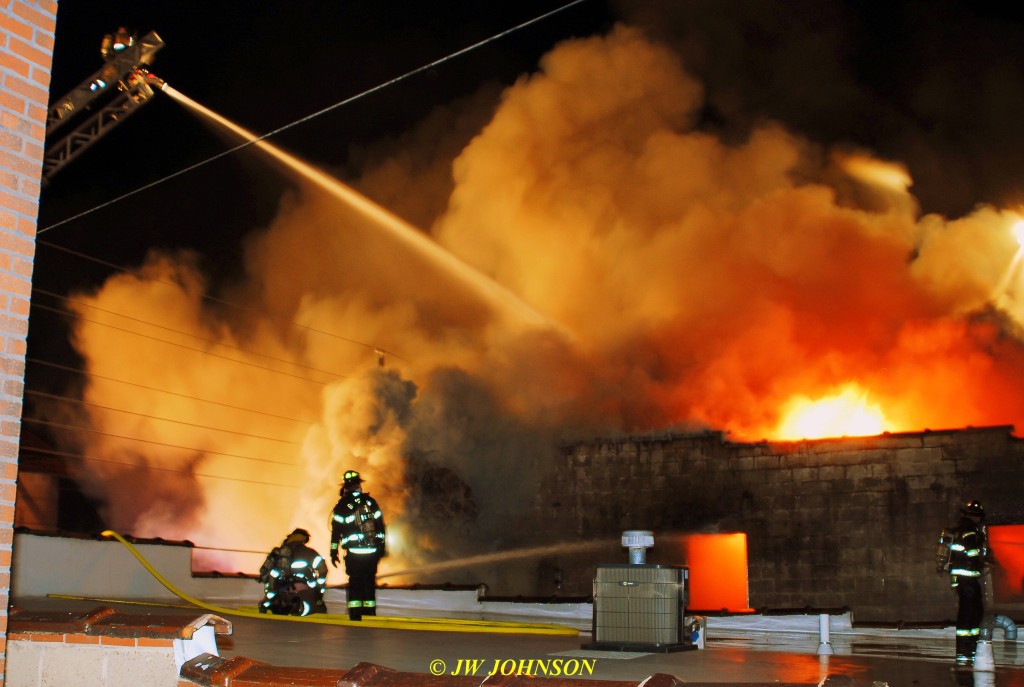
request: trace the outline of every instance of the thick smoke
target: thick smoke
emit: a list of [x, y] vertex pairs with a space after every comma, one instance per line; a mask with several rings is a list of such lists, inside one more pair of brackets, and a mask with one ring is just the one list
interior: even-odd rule
[[[1019, 422], [1024, 416], [1024, 350], [1015, 334], [1021, 315], [1011, 213], [986, 205], [955, 221], [921, 213], [904, 168], [856, 149], [856, 140], [828, 148], [778, 122], [762, 121], [726, 138], [707, 126], [705, 90], [674, 51], [637, 29], [621, 26], [602, 36], [565, 42], [503, 94], [492, 115], [456, 157], [448, 206], [429, 229], [442, 246], [548, 319], [548, 325], [527, 324], [494, 307], [430, 260], [410, 253], [367, 221], [312, 188], [288, 195], [271, 227], [252, 233], [246, 248], [246, 280], [212, 303], [194, 262], [180, 256], [154, 255], [137, 273], [112, 278], [80, 308], [75, 341], [93, 376], [83, 395], [93, 432], [78, 437], [86, 453], [114, 462], [89, 478], [104, 487], [109, 522], [139, 535], [185, 538], [214, 547], [267, 549], [295, 525], [311, 530], [317, 548], [326, 549], [326, 520], [344, 469], [358, 468], [392, 520], [392, 567], [523, 542], [515, 536], [559, 441], [598, 434], [711, 427], [743, 441], [777, 437], [786, 407], [797, 397], [821, 398], [853, 385], [884, 412], [888, 430], [910, 430]], [[416, 207], [416, 174], [402, 173], [385, 181], [405, 207]], [[179, 395], [131, 389], [131, 408], [150, 417], [116, 414], [130, 392], [108, 378], [138, 380]], [[117, 463], [145, 464], [156, 487]], [[365, 189], [381, 184], [386, 162], [367, 172]]]

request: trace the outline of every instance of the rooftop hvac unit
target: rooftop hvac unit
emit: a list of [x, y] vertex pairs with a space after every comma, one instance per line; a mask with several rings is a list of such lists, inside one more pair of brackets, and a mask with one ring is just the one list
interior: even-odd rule
[[583, 646], [588, 649], [634, 650], [666, 652], [696, 649], [684, 619], [684, 613], [688, 597], [688, 568], [683, 566], [631, 564], [627, 565], [602, 565], [597, 567], [593, 590], [593, 643]]

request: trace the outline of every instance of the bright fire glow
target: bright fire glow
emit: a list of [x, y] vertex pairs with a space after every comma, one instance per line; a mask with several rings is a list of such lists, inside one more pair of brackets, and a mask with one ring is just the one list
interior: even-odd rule
[[701, 610], [723, 610], [738, 612], [749, 610], [748, 582], [747, 538], [745, 533], [728, 533], [724, 534], [691, 534], [685, 536], [684, 543], [689, 571], [690, 590], [689, 595], [689, 608]]
[[833, 395], [815, 399], [800, 395], [790, 400], [777, 434], [778, 438], [790, 440], [845, 436], [872, 436], [886, 431], [887, 427], [881, 408], [867, 400], [867, 394], [853, 384], [849, 384]]
[[1024, 596], [1024, 525], [1011, 525], [989, 526], [988, 531], [990, 544], [997, 562], [993, 569], [994, 594], [997, 601], [1004, 603], [1020, 603]]
[[1014, 224], [1012, 230], [1015, 237], [1017, 241], [1020, 246], [1024, 247], [1024, 218]]

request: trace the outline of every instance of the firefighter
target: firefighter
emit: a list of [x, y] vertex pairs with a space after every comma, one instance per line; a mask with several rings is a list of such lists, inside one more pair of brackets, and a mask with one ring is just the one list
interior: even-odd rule
[[362, 479], [358, 471], [350, 470], [344, 473], [340, 497], [331, 515], [331, 562], [336, 568], [340, 559], [339, 548], [344, 549], [345, 568], [349, 581], [347, 593], [347, 602], [349, 618], [358, 622], [364, 616], [376, 616], [376, 575], [379, 562], [386, 554], [386, 529], [382, 513], [375, 499], [362, 490]]
[[310, 533], [304, 529], [297, 528], [285, 538], [281, 545], [269, 553], [260, 570], [259, 581], [264, 584], [264, 597], [259, 606], [260, 613], [270, 612], [276, 615], [295, 615], [304, 616], [314, 613], [325, 613], [327, 609], [324, 600], [326, 580], [328, 570], [324, 559], [313, 549], [306, 545], [310, 539]]
[[956, 591], [958, 599], [958, 609], [955, 634], [956, 663], [960, 665], [973, 665], [977, 645], [980, 635], [984, 606], [981, 579], [988, 558], [987, 537], [984, 521], [985, 514], [982, 504], [975, 500], [963, 504], [960, 509], [962, 516], [953, 534], [949, 570], [951, 585]]

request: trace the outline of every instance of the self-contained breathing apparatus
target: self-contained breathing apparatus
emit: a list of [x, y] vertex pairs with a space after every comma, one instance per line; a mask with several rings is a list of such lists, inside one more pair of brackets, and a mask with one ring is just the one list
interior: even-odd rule
[[301, 616], [327, 611], [322, 597], [324, 592], [319, 586], [317, 564], [323, 565], [322, 560], [317, 554], [314, 561], [307, 561], [300, 553], [297, 557], [293, 545], [297, 546], [299, 551], [306, 549], [304, 542], [309, 540], [309, 533], [298, 528], [285, 541], [282, 545], [274, 548], [268, 555], [261, 567], [258, 580], [264, 584], [264, 597], [259, 606], [260, 613], [271, 613], [277, 615], [294, 615]]

